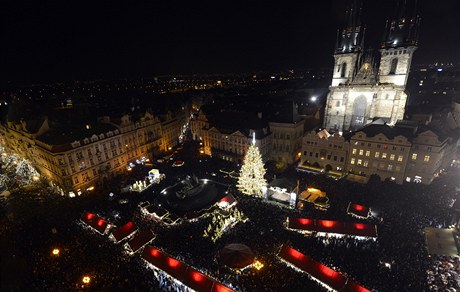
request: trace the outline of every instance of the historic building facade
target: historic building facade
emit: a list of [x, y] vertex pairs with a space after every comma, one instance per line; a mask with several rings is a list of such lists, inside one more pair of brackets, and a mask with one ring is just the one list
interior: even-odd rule
[[373, 52], [364, 51], [364, 38], [365, 30], [360, 21], [360, 10], [355, 5], [348, 13], [348, 22], [346, 27], [338, 34], [336, 46], [334, 53], [334, 66], [333, 77], [326, 103], [324, 122], [324, 128], [333, 131], [344, 132], [358, 129], [378, 118], [382, 119], [391, 125], [403, 119], [407, 100], [405, 89], [413, 55], [417, 47], [418, 31], [421, 18], [413, 14], [407, 13], [403, 5], [397, 18], [388, 22], [381, 45], [378, 61], [374, 56]]
[[13, 151], [32, 162], [39, 172], [58, 186], [65, 193], [83, 191], [91, 187], [103, 184], [104, 180], [115, 174], [125, 172], [132, 165], [151, 159], [155, 150], [166, 150], [177, 145], [182, 126], [184, 113], [180, 112], [176, 115], [168, 114], [161, 119], [147, 112], [134, 122], [129, 114], [112, 120], [108, 117], [101, 117], [98, 123], [88, 124], [72, 135], [66, 135], [59, 131], [54, 131], [49, 126], [46, 117], [36, 131], [29, 130], [26, 121], [10, 122], [0, 127], [2, 138], [2, 143]]
[[456, 157], [457, 144], [458, 140], [442, 133], [442, 131], [425, 125], [409, 127], [397, 125], [393, 127], [386, 125], [381, 120], [343, 136], [336, 133], [332, 135], [325, 130], [308, 132], [305, 136], [303, 142], [301, 166], [312, 166], [319, 170], [337, 170], [347, 174], [349, 179], [366, 183], [372, 175], [376, 175], [382, 180], [394, 181], [399, 184], [406, 182], [411, 182], [429, 184], [440, 174], [452, 164]]

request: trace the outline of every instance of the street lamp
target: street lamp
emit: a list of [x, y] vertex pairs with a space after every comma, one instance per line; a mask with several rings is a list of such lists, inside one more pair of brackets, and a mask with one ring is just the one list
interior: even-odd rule
[[82, 282], [85, 284], [89, 284], [91, 280], [92, 279], [88, 276], [84, 276], [82, 279]]
[[316, 102], [317, 100], [317, 96], [313, 96], [309, 99], [313, 102]]
[[57, 248], [54, 248], [52, 251], [52, 255], [57, 256], [59, 256], [60, 252], [61, 251]]

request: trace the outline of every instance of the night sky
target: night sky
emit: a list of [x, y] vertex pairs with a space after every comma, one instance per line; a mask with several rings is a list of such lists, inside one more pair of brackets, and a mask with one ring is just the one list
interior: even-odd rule
[[[151, 6], [137, 5], [128, 0], [125, 4], [116, 4], [112, 1], [71, 1], [24, 3], [11, 1], [3, 6], [0, 12], [0, 77], [2, 82], [48, 82], [77, 79], [114, 78], [134, 78], [170, 74], [247, 72], [255, 71], [332, 66], [332, 54], [337, 29], [345, 20], [346, 0], [298, 1], [248, 1], [151, 1]], [[422, 17], [421, 36], [414, 62], [424, 63], [436, 61], [460, 62], [460, 40], [458, 30], [460, 26], [460, 0], [419, 0], [419, 13]], [[367, 26], [366, 46], [377, 46], [383, 32], [386, 18], [395, 15], [397, 0], [364, 0], [363, 21]]]

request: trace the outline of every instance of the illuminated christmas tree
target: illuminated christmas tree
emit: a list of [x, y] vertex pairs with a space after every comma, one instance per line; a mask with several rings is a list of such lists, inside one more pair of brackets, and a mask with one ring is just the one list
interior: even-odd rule
[[264, 177], [266, 170], [265, 170], [261, 155], [258, 149], [255, 145], [255, 136], [253, 136], [253, 142], [245, 156], [238, 181], [237, 187], [242, 193], [250, 195], [262, 196], [262, 188], [266, 186], [267, 183]]

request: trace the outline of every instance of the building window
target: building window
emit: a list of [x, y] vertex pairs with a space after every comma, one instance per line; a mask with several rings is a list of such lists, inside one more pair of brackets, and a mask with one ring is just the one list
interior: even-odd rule
[[428, 152], [432, 152], [432, 147], [428, 147], [427, 150]]
[[356, 154], [357, 153], [357, 149], [353, 149], [352, 152], [352, 154]]
[[386, 159], [387, 155], [387, 153], [382, 153], [382, 159]]
[[394, 160], [395, 159], [395, 155], [393, 154], [390, 155], [390, 160]]
[[412, 160], [416, 160], [417, 159], [417, 155], [418, 154], [414, 153], [412, 155]]
[[304, 151], [304, 156], [307, 156], [307, 151]]
[[355, 158], [351, 158], [350, 164], [351, 163], [353, 166], [355, 163]]
[[363, 155], [364, 153], [364, 151], [363, 150], [359, 150], [359, 155]]
[[389, 73], [389, 75], [394, 75], [396, 72], [398, 63], [398, 59], [396, 58], [394, 58], [393, 60], [392, 58], [390, 70]]
[[364, 167], [368, 167], [368, 160], [365, 160], [363, 164]]
[[403, 161], [403, 157], [404, 156], [400, 155], [398, 157], [398, 162], [402, 162]]
[[429, 155], [425, 155], [424, 158], [424, 162], [429, 162], [430, 158], [430, 156]]
[[388, 172], [389, 171], [392, 171], [393, 169], [393, 165], [389, 164], [387, 167]]
[[396, 173], [397, 172], [400, 172], [401, 168], [398, 164], [395, 168]]
[[379, 144], [377, 144], [377, 148], [380, 149], [381, 147], [381, 145]]
[[375, 158], [379, 158], [380, 154], [381, 153], [377, 152], [375, 154]]
[[370, 155], [370, 151], [366, 151], [366, 152], [365, 156], [369, 157]]
[[357, 164], [358, 166], [362, 165], [362, 160], [360, 159], [357, 160]]
[[345, 61], [343, 64], [342, 62], [341, 71], [341, 78], [344, 78], [346, 76], [347, 64]]

